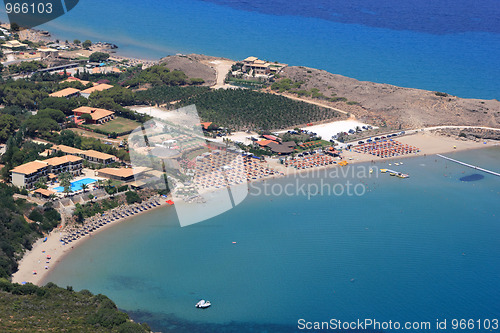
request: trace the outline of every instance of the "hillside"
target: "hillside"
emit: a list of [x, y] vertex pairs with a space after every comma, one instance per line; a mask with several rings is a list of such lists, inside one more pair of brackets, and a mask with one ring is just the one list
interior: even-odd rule
[[332, 106], [354, 113], [359, 119], [378, 124], [385, 122], [388, 126], [407, 128], [411, 127], [415, 128], [438, 125], [471, 125], [495, 127], [500, 127], [500, 102], [496, 100], [465, 99], [443, 94], [436, 95], [436, 92], [401, 87], [358, 80], [312, 68], [291, 66], [284, 69], [282, 75], [296, 81], [303, 81], [300, 89], [309, 90], [316, 88], [326, 96], [341, 96], [350, 101], [356, 101], [360, 105], [348, 105], [343, 102], [329, 102]]
[[177, 55], [173, 56], [169, 56], [161, 59], [159, 63], [165, 65], [172, 70], [178, 70], [182, 71], [190, 78], [200, 78], [204, 80], [204, 84], [209, 86], [215, 84], [216, 80], [216, 73], [214, 69], [203, 63], [194, 55], [182, 56]]
[[30, 284], [23, 285], [13, 284], [4, 279], [0, 279], [0, 331], [5, 332], [19, 331], [34, 332], [131, 332], [150, 332], [149, 326], [133, 323], [129, 318], [127, 314], [119, 311], [111, 300], [102, 294], [94, 295], [85, 289], [77, 293], [70, 287], [63, 289], [50, 282], [44, 287], [40, 287]]

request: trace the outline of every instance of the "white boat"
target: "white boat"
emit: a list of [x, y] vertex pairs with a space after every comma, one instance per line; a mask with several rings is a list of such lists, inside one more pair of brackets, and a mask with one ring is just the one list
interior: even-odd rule
[[207, 308], [211, 306], [211, 305], [210, 301], [201, 300], [194, 306], [197, 308]]

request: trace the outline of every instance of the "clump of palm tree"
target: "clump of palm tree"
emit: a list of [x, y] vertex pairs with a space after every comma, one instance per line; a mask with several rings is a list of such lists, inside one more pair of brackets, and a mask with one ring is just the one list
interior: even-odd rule
[[73, 175], [71, 173], [67, 172], [62, 172], [64, 173], [59, 174], [58, 178], [60, 185], [64, 188], [63, 192], [67, 195], [66, 196], [71, 192], [71, 180], [73, 179]]

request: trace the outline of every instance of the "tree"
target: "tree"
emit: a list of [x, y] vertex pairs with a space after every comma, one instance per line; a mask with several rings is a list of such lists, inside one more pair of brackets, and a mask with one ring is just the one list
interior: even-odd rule
[[80, 45], [81, 43], [81, 41], [77, 39], [76, 39], [72, 42], [76, 45]]
[[57, 122], [58, 123], [62, 123], [64, 122], [66, 118], [65, 114], [61, 111], [55, 109], [47, 108], [41, 110], [37, 113], [37, 117], [43, 117], [50, 118]]
[[81, 188], [85, 194], [86, 191], [89, 187], [89, 185], [85, 183], [83, 183], [82, 185], [81, 183]]
[[71, 173], [67, 172], [62, 172], [64, 173], [59, 174], [58, 179], [62, 187], [64, 187], [64, 191], [62, 192], [66, 193], [66, 195], [71, 192], [71, 180], [73, 179], [73, 175]]
[[18, 24], [14, 22], [12, 22], [10, 27], [12, 31], [17, 32], [21, 29], [20, 28], [19, 24]]
[[5, 142], [6, 142], [9, 137], [15, 133], [19, 126], [19, 122], [17, 118], [9, 114], [1, 114], [0, 117], [0, 142], [4, 143]]
[[92, 116], [89, 114], [84, 114], [79, 117], [84, 120], [85, 120], [86, 123], [90, 122], [92, 120]]
[[41, 188], [46, 189], [48, 188], [46, 184], [47, 182], [47, 178], [45, 177], [40, 177], [34, 185], [37, 188]]
[[100, 52], [95, 52], [91, 54], [89, 58], [89, 61], [94, 62], [102, 62], [106, 61], [109, 57], [110, 56], [108, 53]]
[[132, 204], [138, 202], [142, 202], [142, 201], [139, 195], [135, 192], [131, 191], [128, 191], [124, 194], [126, 194], [126, 200], [128, 204]]
[[86, 40], [82, 43], [82, 47], [86, 49], [91, 47], [92, 44], [90, 40]]

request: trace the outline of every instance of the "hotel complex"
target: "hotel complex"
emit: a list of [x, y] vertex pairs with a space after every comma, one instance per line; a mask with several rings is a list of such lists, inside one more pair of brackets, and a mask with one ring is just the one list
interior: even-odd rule
[[12, 169], [12, 184], [16, 186], [29, 189], [42, 177], [46, 177], [50, 180], [56, 178], [58, 174], [65, 172], [70, 172], [73, 176], [77, 176], [81, 174], [83, 166], [83, 160], [81, 157], [70, 155], [50, 158], [42, 161], [37, 160], [29, 162]]
[[100, 152], [93, 150], [82, 150], [75, 148], [63, 145], [58, 145], [50, 148], [52, 154], [53, 153], [60, 151], [66, 155], [71, 155], [83, 158], [84, 159], [91, 163], [97, 164], [108, 165], [117, 161], [116, 157], [112, 155]]
[[47, 176], [47, 180], [52, 180], [56, 178], [58, 174], [65, 172], [69, 172], [74, 176], [81, 175], [84, 159], [93, 164], [108, 165], [117, 161], [115, 156], [93, 150], [82, 150], [67, 146], [59, 145], [49, 149], [52, 154], [58, 151], [64, 152], [65, 156], [59, 157], [53, 157], [42, 161], [38, 160], [23, 164], [12, 169], [12, 184], [16, 186], [28, 189], [32, 188], [39, 178]]

